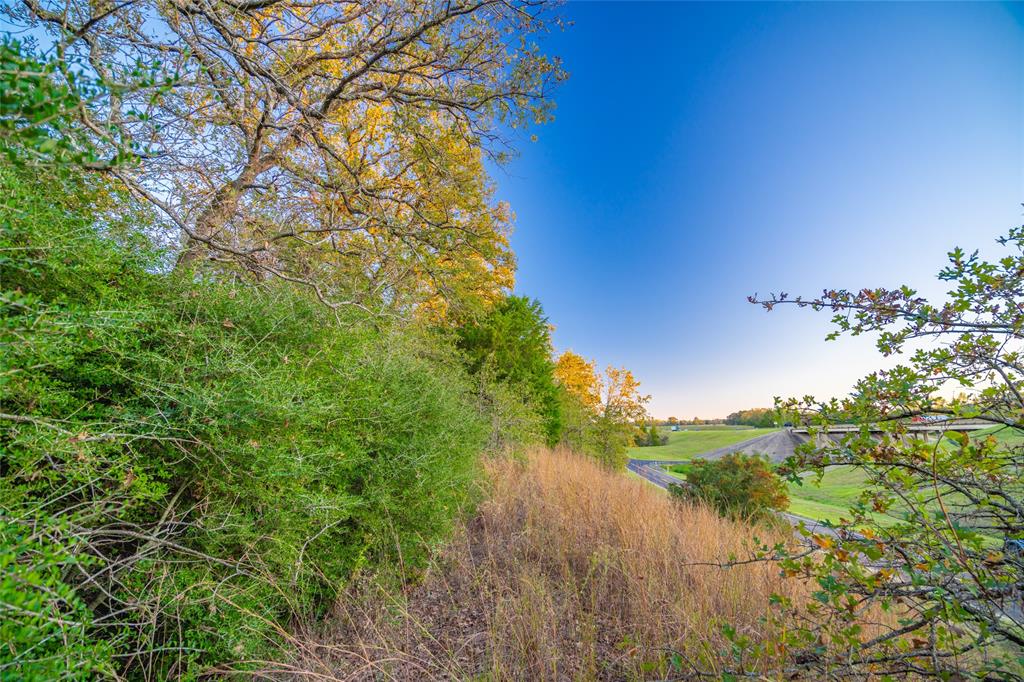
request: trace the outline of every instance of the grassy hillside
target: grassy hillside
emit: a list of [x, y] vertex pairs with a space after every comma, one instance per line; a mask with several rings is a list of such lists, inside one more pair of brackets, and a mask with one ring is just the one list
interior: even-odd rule
[[988, 428], [970, 433], [971, 437], [976, 440], [991, 436], [995, 437], [1001, 444], [1012, 446], [1019, 446], [1024, 445], [1024, 433], [1008, 427], [1002, 426], [993, 426]]
[[[865, 473], [861, 470], [848, 466], [828, 467], [819, 484], [815, 476], [809, 474], [805, 476], [803, 485], [788, 483], [788, 490], [790, 501], [789, 513], [815, 520], [837, 522], [842, 517], [849, 519], [851, 515], [849, 509], [857, 500], [867, 481]], [[871, 514], [882, 525], [892, 525], [903, 520], [898, 509], [888, 514]], [[994, 547], [1002, 543], [1002, 536], [997, 533], [982, 532]], [[947, 493], [944, 498], [947, 503], [958, 503], [964, 499], [956, 493]], [[937, 504], [930, 504], [929, 508], [937, 513], [941, 510]]]
[[[523, 462], [496, 458], [487, 463], [488, 492], [477, 513], [443, 551], [421, 585], [401, 595], [372, 585], [348, 592], [330, 626], [298, 638], [303, 655], [291, 671], [297, 678], [338, 679], [570, 680], [687, 679], [689, 661], [714, 670], [732, 657], [722, 623], [729, 623], [756, 643], [771, 630], [764, 620], [773, 592], [799, 600], [807, 595], [799, 581], [786, 581], [772, 564], [750, 564], [726, 569], [687, 562], [716, 562], [748, 553], [754, 535], [777, 537], [771, 529], [750, 527], [724, 520], [709, 509], [675, 503], [653, 486], [605, 469], [592, 460], [563, 452], [535, 451]], [[766, 654], [760, 661], [746, 661], [756, 672], [779, 668], [778, 654]]]
[[[790, 499], [789, 513], [818, 521], [830, 521], [836, 524], [841, 517], [850, 518], [849, 509], [856, 501], [864, 487], [866, 478], [863, 472], [853, 467], [845, 466], [835, 466], [827, 469], [820, 482], [811, 474], [805, 475], [803, 484], [787, 483], [787, 489]], [[685, 481], [688, 464], [681, 464], [666, 469], [669, 474]], [[891, 517], [879, 514], [874, 516], [883, 524], [891, 524], [897, 520]]]
[[[790, 499], [789, 513], [820, 521], [838, 522], [841, 517], [850, 518], [849, 508], [856, 501], [864, 487], [866, 478], [863, 472], [852, 467], [844, 466], [835, 466], [827, 469], [820, 482], [812, 475], [805, 476], [803, 484], [789, 483], [788, 488]], [[874, 515], [880, 522], [886, 524], [894, 523], [896, 519], [883, 515]]]
[[706, 430], [669, 432], [669, 442], [666, 446], [648, 447], [635, 447], [629, 449], [628, 456], [633, 459], [664, 460], [692, 458], [721, 447], [742, 442], [775, 431], [775, 429], [762, 429], [746, 428], [742, 429]]

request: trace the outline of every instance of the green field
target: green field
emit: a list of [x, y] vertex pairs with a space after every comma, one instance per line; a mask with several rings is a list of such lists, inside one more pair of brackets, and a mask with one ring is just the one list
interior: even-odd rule
[[[849, 466], [833, 466], [827, 468], [820, 482], [814, 474], [806, 474], [802, 485], [794, 483], [787, 484], [790, 501], [789, 513], [814, 520], [838, 523], [840, 518], [850, 518], [849, 508], [854, 505], [865, 486], [866, 476], [864, 472]], [[658, 447], [634, 448], [629, 449], [629, 456], [635, 459], [662, 460], [685, 460], [726, 445], [739, 442], [771, 432], [774, 429], [749, 429], [745, 431], [691, 431], [670, 433], [669, 445]], [[972, 438], [982, 438], [992, 434], [1003, 443], [1011, 445], [1024, 445], [1024, 434], [1000, 427], [972, 433]], [[871, 515], [882, 525], [891, 525], [901, 520], [894, 511], [892, 515], [878, 514]], [[668, 474], [685, 481], [686, 464], [665, 469]]]
[[[788, 489], [790, 501], [789, 513], [815, 520], [837, 522], [841, 517], [850, 518], [849, 508], [854, 504], [865, 486], [866, 476], [862, 470], [847, 466], [834, 466], [827, 469], [819, 485], [815, 476], [807, 473], [803, 486], [789, 482]], [[888, 514], [870, 514], [882, 526], [892, 525], [904, 520], [896, 508]], [[947, 502], [962, 499], [956, 493], [945, 495]], [[994, 547], [1001, 542], [1001, 538], [993, 535], [988, 537]], [[936, 512], [940, 509], [937, 504], [930, 504], [928, 508]], [[985, 531], [981, 535], [989, 535]]]
[[[866, 476], [863, 472], [852, 467], [842, 466], [834, 466], [827, 469], [819, 485], [813, 475], [806, 476], [804, 485], [789, 483], [788, 487], [791, 503], [788, 512], [817, 520], [837, 521], [841, 517], [849, 518], [848, 508], [855, 503], [865, 484]], [[1024, 434], [1009, 428], [996, 426], [970, 434], [973, 439], [980, 439], [992, 435], [1004, 445], [1024, 445]], [[891, 524], [897, 521], [893, 516], [877, 514], [873, 516], [882, 524]]]
[[[684, 425], [680, 424], [679, 429], [687, 431], [713, 430], [724, 431], [731, 431], [752, 430], [756, 427], [745, 425], [713, 424], [689, 425]], [[663, 425], [658, 428], [668, 432], [669, 427]]]
[[1024, 434], [1018, 430], [1003, 426], [994, 426], [971, 433], [971, 438], [975, 440], [981, 439], [991, 435], [995, 437], [1000, 444], [1010, 446], [1019, 446], [1024, 445]]
[[[803, 485], [792, 483], [787, 484], [790, 498], [789, 513], [820, 521], [838, 522], [841, 517], [850, 518], [849, 508], [855, 503], [864, 487], [866, 475], [861, 471], [849, 466], [828, 467], [819, 484], [815, 475], [805, 475]], [[874, 516], [881, 524], [890, 524], [896, 522], [894, 518], [879, 514]]]
[[[850, 518], [849, 507], [857, 500], [866, 478], [863, 473], [851, 467], [829, 467], [818, 486], [816, 477], [808, 474], [803, 485], [792, 483], [787, 484], [790, 501], [788, 512], [812, 520], [838, 522], [841, 517]], [[665, 468], [666, 472], [681, 480], [686, 480], [687, 463]], [[882, 515], [872, 515], [883, 525], [894, 523], [896, 519]]]
[[633, 447], [628, 450], [628, 456], [634, 459], [657, 460], [688, 459], [725, 446], [742, 442], [774, 431], [777, 429], [733, 428], [708, 429], [668, 432], [669, 442], [666, 446], [646, 447]]
[[[787, 484], [790, 502], [787, 512], [810, 519], [837, 523], [841, 517], [850, 518], [849, 507], [855, 503], [863, 488], [866, 478], [862, 471], [846, 466], [835, 466], [827, 469], [819, 484], [816, 477], [810, 474], [806, 475], [803, 485], [792, 483]], [[667, 473], [682, 480], [686, 478], [687, 464], [681, 464], [666, 468]], [[892, 524], [897, 520], [880, 514], [874, 516], [882, 524]]]

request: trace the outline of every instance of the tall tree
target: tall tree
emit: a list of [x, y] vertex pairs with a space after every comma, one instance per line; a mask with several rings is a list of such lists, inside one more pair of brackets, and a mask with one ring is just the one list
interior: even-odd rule
[[457, 329], [457, 345], [465, 354], [470, 372], [481, 378], [483, 389], [490, 379], [515, 388], [519, 396], [530, 404], [542, 419], [547, 440], [552, 445], [558, 441], [563, 426], [554, 375], [555, 366], [552, 356], [551, 328], [539, 302], [521, 296], [509, 296], [496, 305], [489, 313], [478, 320], [463, 325]]
[[591, 455], [612, 468], [622, 468], [626, 462], [625, 451], [632, 443], [635, 436], [642, 434], [647, 415], [646, 405], [650, 397], [639, 393], [639, 383], [628, 369], [609, 366], [601, 376], [596, 373], [594, 360], [588, 361], [572, 351], [564, 351], [555, 364], [555, 377], [563, 393], [562, 408], [564, 442], [571, 448]]
[[501, 131], [550, 118], [550, 89], [564, 75], [557, 61], [546, 58], [531, 39], [555, 22], [544, 0], [318, 0], [136, 0], [99, 4], [86, 0], [24, 0], [23, 6], [4, 9], [10, 21], [50, 35], [60, 62], [53, 75], [68, 88], [78, 88], [76, 61], [84, 62], [107, 86], [108, 95], [76, 110], [81, 128], [113, 143], [147, 149], [137, 166], [112, 170], [138, 195], [158, 208], [170, 234], [181, 238], [179, 268], [198, 266], [290, 279], [308, 285], [330, 305], [375, 301], [397, 306], [420, 304], [442, 314], [451, 301], [492, 302], [511, 284], [514, 263], [507, 239], [512, 214], [495, 200], [482, 163], [486, 154], [500, 161], [511, 148]]
[[643, 424], [647, 417], [646, 406], [651, 396], [639, 393], [640, 384], [630, 370], [608, 366], [601, 381], [602, 387], [599, 415], [595, 422], [594, 455], [607, 466], [614, 468], [623, 468], [626, 463], [626, 450], [638, 432], [642, 430]]
[[604, 415], [618, 422], [633, 424], [642, 424], [647, 417], [646, 404], [650, 401], [650, 396], [641, 394], [639, 390], [640, 383], [628, 369], [608, 366], [605, 371], [602, 395], [603, 404], [602, 409]]

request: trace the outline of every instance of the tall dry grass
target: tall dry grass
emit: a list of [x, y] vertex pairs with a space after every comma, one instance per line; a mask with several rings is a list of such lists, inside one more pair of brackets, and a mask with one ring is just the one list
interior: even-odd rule
[[[535, 680], [660, 679], [676, 675], [673, 658], [713, 671], [729, 645], [721, 630], [726, 622], [753, 639], [762, 637], [771, 593], [793, 595], [794, 583], [782, 579], [773, 565], [756, 564], [724, 568], [690, 565], [695, 562], [721, 562], [750, 553], [755, 530], [720, 518], [708, 508], [678, 505], [644, 482], [604, 470], [590, 460], [565, 452], [536, 451], [523, 461], [503, 460], [488, 463], [488, 492], [476, 515], [462, 527], [418, 585], [399, 595], [367, 583], [349, 593], [328, 626], [306, 631], [297, 639], [303, 652], [294, 669], [297, 675], [322, 679], [452, 679]], [[774, 531], [761, 529], [762, 541]], [[774, 662], [761, 661], [766, 670]]]

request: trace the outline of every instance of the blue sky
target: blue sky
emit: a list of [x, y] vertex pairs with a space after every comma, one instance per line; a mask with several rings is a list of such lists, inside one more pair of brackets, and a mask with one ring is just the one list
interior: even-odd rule
[[722, 416], [739, 408], [770, 405], [774, 395], [843, 395], [858, 377], [883, 365], [868, 338], [826, 343], [827, 314], [793, 310], [766, 312], [745, 302], [746, 295], [773, 291], [812, 294], [826, 288], [909, 284], [927, 293], [943, 292], [933, 277], [954, 245], [997, 252], [993, 238], [1024, 219], [1024, 8], [985, 3], [927, 4], [569, 3], [563, 8], [573, 27], [548, 39], [545, 49], [562, 57], [572, 77], [556, 94], [556, 119], [507, 167], [495, 171], [498, 198], [510, 201], [517, 216], [513, 246], [519, 257], [517, 292], [539, 298], [555, 326], [555, 346], [634, 370], [653, 399], [650, 410], [658, 417]]

